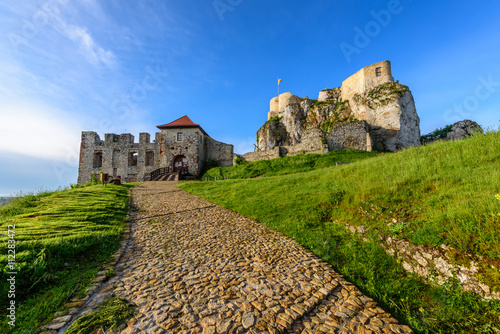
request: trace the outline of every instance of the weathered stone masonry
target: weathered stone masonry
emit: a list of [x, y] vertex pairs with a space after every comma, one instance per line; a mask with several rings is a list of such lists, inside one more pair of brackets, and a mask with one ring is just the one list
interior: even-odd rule
[[173, 171], [185, 168], [191, 175], [198, 175], [204, 166], [205, 162], [209, 159], [217, 161], [220, 166], [233, 166], [233, 146], [212, 139], [199, 125], [192, 122], [189, 117], [185, 116], [175, 121], [158, 127], [162, 131], [155, 134], [155, 139], [152, 143], [148, 133], [140, 133], [138, 143], [134, 142], [134, 136], [130, 134], [106, 134], [104, 142], [95, 131], [82, 131], [79, 168], [78, 184], [83, 184], [92, 180], [92, 175], [98, 176], [101, 171], [108, 174], [113, 178], [119, 178], [124, 182], [134, 182], [148, 180], [150, 173], [159, 168], [169, 167]]

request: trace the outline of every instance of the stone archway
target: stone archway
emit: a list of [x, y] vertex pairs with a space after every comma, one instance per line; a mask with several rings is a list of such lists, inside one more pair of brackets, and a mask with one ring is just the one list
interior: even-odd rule
[[173, 172], [178, 172], [180, 171], [187, 172], [188, 168], [188, 159], [183, 155], [179, 155], [174, 159], [173, 166]]

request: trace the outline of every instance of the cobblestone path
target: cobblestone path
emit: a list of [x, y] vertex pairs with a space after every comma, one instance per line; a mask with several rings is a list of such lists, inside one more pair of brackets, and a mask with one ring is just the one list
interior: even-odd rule
[[122, 297], [137, 305], [139, 314], [128, 322], [122, 333], [348, 333], [412, 333], [408, 327], [401, 324], [333, 270], [331, 266], [283, 235], [231, 211], [199, 198], [175, 187], [175, 182], [147, 182], [132, 189], [134, 203], [141, 211], [132, 214], [131, 239], [124, 256], [117, 266], [117, 275], [108, 281], [95, 298], [95, 303], [112, 293]]

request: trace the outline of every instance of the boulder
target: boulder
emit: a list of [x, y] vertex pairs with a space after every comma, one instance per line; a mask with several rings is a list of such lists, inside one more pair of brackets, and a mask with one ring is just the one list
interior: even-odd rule
[[483, 134], [483, 131], [479, 124], [473, 121], [469, 120], [463, 120], [453, 124], [451, 131], [447, 135], [447, 140], [458, 140], [463, 139], [469, 137], [474, 133], [478, 132]]

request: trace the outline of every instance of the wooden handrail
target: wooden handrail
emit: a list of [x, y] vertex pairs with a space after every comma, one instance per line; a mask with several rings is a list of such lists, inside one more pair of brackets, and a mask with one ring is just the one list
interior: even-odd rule
[[169, 173], [170, 173], [170, 167], [163, 167], [165, 168], [160, 168], [152, 172], [151, 173], [151, 180], [152, 180], [159, 176], [165, 175]]

